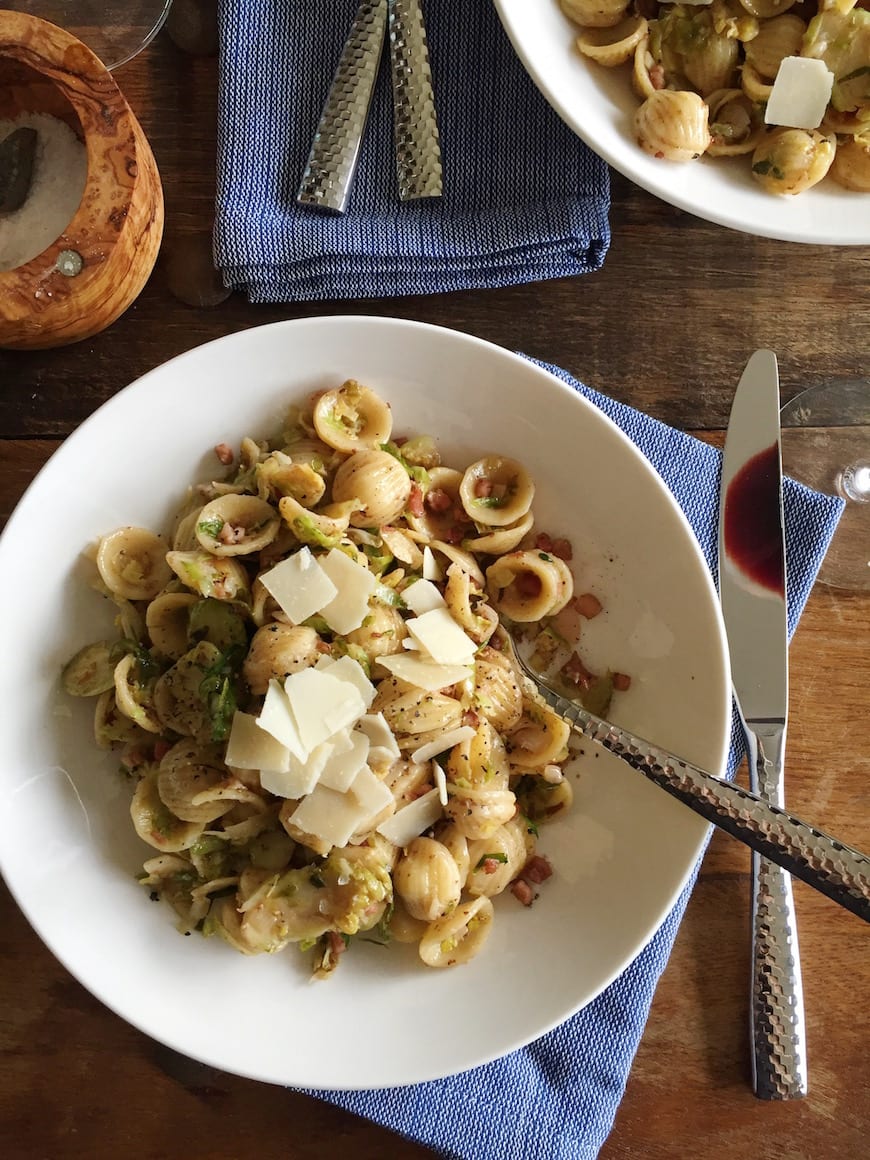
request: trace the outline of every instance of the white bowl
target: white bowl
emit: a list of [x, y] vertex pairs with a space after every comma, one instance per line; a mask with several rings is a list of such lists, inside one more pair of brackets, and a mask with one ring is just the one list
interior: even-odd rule
[[631, 689], [618, 700], [622, 722], [716, 772], [724, 771], [731, 715], [726, 649], [713, 583], [689, 526], [659, 476], [614, 425], [574, 391], [520, 357], [467, 335], [411, 322], [359, 317], [326, 317], [279, 323], [241, 332], [193, 350], [144, 376], [105, 404], [64, 443], [28, 489], [0, 541], [0, 567], [8, 585], [0, 695], [6, 720], [0, 777], [0, 868], [15, 898], [48, 947], [83, 985], [124, 1019], [176, 1050], [229, 1072], [287, 1085], [323, 1088], [379, 1087], [436, 1078], [488, 1061], [535, 1038], [590, 1001], [633, 959], [668, 913], [701, 850], [707, 828], [696, 816], [609, 755], [587, 754], [570, 816], [542, 830], [542, 845], [556, 871], [528, 911], [509, 895], [499, 899], [492, 937], [477, 959], [453, 970], [432, 971], [405, 947], [354, 946], [330, 980], [312, 984], [307, 960], [292, 947], [277, 955], [244, 958], [219, 940], [179, 936], [169, 907], [153, 903], [134, 879], [149, 851], [133, 834], [129, 817], [130, 784], [118, 773], [117, 759], [94, 749], [91, 703], [67, 699], [58, 688], [59, 667], [78, 647], [109, 632], [111, 612], [86, 582], [80, 554], [99, 535], [125, 522], [163, 528], [188, 483], [214, 476], [214, 445], [276, 432], [289, 403], [353, 376], [373, 386], [391, 402], [397, 430], [437, 435], [447, 463], [461, 464], [491, 449], [520, 457], [538, 479], [537, 526], [573, 541], [578, 589], [600, 592], [607, 612], [588, 624], [587, 657], [633, 675]]
[[870, 196], [848, 191], [829, 180], [793, 198], [765, 193], [752, 178], [747, 158], [720, 159], [704, 157], [681, 165], [648, 156], [636, 143], [632, 121], [639, 102], [631, 87], [628, 65], [610, 70], [584, 58], [574, 47], [578, 29], [563, 15], [557, 0], [494, 0], [502, 23], [527, 71], [556, 112], [596, 152], [623, 175], [660, 198], [703, 219], [752, 234], [789, 241], [824, 244], [863, 245], [870, 243]]

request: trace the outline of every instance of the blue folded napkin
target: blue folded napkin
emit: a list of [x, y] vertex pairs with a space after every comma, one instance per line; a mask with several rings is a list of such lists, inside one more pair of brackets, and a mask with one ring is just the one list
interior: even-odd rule
[[219, 0], [219, 91], [217, 186], [214, 258], [228, 286], [243, 290], [254, 303], [393, 296], [506, 285], [577, 274], [599, 268], [609, 245], [609, 175], [607, 166], [562, 123], [531, 82], [507, 39], [492, 5], [484, 0], [439, 0], [424, 4], [444, 170], [444, 195], [439, 199], [399, 203], [394, 155], [392, 101], [388, 54], [385, 50], [349, 207], [343, 217], [296, 205], [295, 199], [319, 117], [359, 0]]
[[[447, 1079], [396, 1089], [314, 1094], [393, 1129], [454, 1160], [593, 1160], [609, 1133], [650, 1008], [657, 981], [665, 966], [694, 881], [694, 875], [670, 915], [630, 966], [591, 1004], [537, 1041], [497, 1061]], [[721, 454], [717, 449], [585, 387], [560, 368], [539, 364], [573, 387], [610, 417], [637, 445], [661, 475], [688, 517], [714, 575], [717, 562], [718, 500]], [[844, 506], [840, 499], [821, 495], [787, 478], [783, 489], [787, 545], [789, 633], [794, 631]], [[742, 733], [735, 717], [728, 775], [734, 775], [743, 753]]]

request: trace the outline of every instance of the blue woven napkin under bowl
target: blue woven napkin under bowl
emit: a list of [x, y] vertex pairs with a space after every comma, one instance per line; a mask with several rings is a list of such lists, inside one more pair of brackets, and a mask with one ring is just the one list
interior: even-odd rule
[[[395, 1089], [314, 1094], [413, 1138], [452, 1160], [593, 1160], [609, 1133], [650, 1008], [656, 984], [666, 964], [693, 885], [694, 875], [671, 913], [639, 956], [599, 997], [560, 1026], [524, 1048], [486, 1065], [443, 1080]], [[715, 576], [721, 456], [719, 450], [587, 388], [561, 369], [540, 364], [581, 393], [613, 420], [650, 460], [677, 499], [696, 534], [710, 568]], [[789, 634], [794, 631], [844, 507], [841, 499], [821, 495], [787, 478], [783, 491], [787, 546]], [[728, 772], [732, 777], [743, 755], [742, 733], [735, 715]]]
[[217, 185], [214, 258], [227, 286], [244, 291], [254, 303], [392, 296], [500, 286], [579, 274], [601, 267], [610, 241], [608, 167], [563, 124], [534, 86], [516, 56], [489, 0], [432, 0], [424, 4], [444, 169], [444, 195], [439, 199], [399, 202], [393, 144], [393, 119], [388, 54], [385, 50], [348, 211], [340, 217], [296, 204], [296, 194], [329, 87], [359, 0], [219, 0], [219, 90]]

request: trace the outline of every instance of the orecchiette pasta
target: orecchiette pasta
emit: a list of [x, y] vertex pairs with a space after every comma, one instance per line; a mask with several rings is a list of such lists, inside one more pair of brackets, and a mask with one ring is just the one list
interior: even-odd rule
[[[431, 436], [392, 440], [391, 409], [374, 391], [351, 380], [294, 411], [275, 440], [242, 439], [237, 456], [226, 443], [215, 449], [227, 475], [192, 488], [166, 542], [146, 528], [125, 527], [102, 537], [94, 556], [100, 588], [115, 603], [115, 637], [86, 645], [63, 667], [62, 686], [73, 697], [95, 697], [94, 732], [98, 747], [118, 749], [122, 768], [135, 780], [130, 809], [133, 830], [157, 853], [143, 864], [142, 884], [170, 904], [183, 930], [218, 936], [242, 954], [272, 953], [291, 943], [314, 950], [314, 975], [326, 977], [354, 936], [416, 943], [422, 963], [440, 968], [468, 961], [481, 949], [494, 919], [493, 898], [508, 891], [526, 906], [552, 867], [536, 850], [537, 826], [569, 808], [567, 726], [523, 687], [499, 615], [546, 656], [553, 678], [603, 711], [602, 700], [629, 678], [590, 674], [565, 636], [566, 616], [593, 616], [602, 605], [592, 592], [572, 602], [571, 546], [534, 531], [534, 482], [517, 460], [489, 452], [463, 470], [445, 466]], [[604, 0], [600, 18], [622, 15]]]
[[[847, 189], [868, 192], [866, 148], [856, 142], [870, 134], [870, 15], [865, 4], [850, 0], [812, 0], [798, 6], [794, 0], [714, 0], [707, 2], [664, 3], [659, 0], [558, 0], [563, 12], [576, 27], [576, 49], [597, 64], [613, 68], [625, 66], [631, 86], [641, 102], [635, 114], [635, 134], [640, 147], [655, 157], [681, 163], [706, 155], [719, 158], [751, 155], [751, 174], [766, 192], [793, 196], [828, 177]], [[792, 94], [816, 82], [791, 70], [796, 58], [822, 63], [823, 68], [812, 65], [818, 84], [812, 90], [819, 112], [814, 114]]]

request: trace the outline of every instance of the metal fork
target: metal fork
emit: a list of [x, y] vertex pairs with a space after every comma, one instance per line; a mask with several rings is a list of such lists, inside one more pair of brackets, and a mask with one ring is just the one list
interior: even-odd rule
[[545, 702], [579, 734], [605, 748], [707, 820], [866, 921], [870, 922], [870, 857], [850, 847], [746, 789], [714, 775], [611, 722], [601, 719], [550, 688], [522, 657], [506, 629], [498, 635], [513, 654], [528, 691]]

